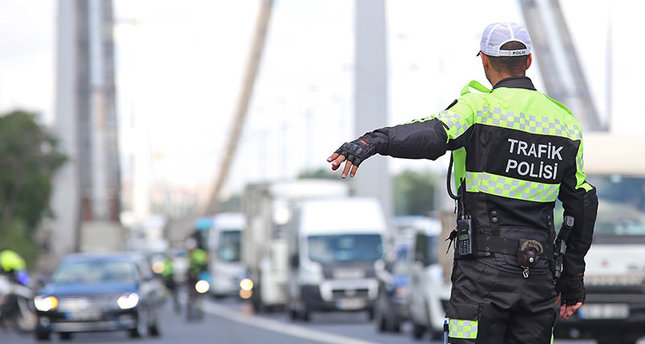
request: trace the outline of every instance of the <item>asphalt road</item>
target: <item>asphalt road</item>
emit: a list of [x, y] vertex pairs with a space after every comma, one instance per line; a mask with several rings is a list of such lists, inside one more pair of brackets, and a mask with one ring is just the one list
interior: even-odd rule
[[[404, 326], [401, 334], [386, 334], [378, 333], [373, 323], [369, 322], [365, 313], [339, 313], [313, 314], [311, 321], [307, 323], [289, 321], [284, 313], [277, 313], [254, 315], [249, 305], [232, 300], [213, 300], [207, 297], [204, 301], [205, 316], [200, 321], [187, 321], [184, 313], [176, 314], [169, 304], [164, 308], [161, 318], [161, 336], [156, 338], [147, 337], [136, 339], [129, 338], [125, 332], [103, 333], [88, 333], [74, 334], [70, 343], [109, 343], [164, 344], [168, 343], [193, 344], [207, 343], [230, 344], [310, 344], [405, 344], [432, 343], [438, 344], [442, 342], [431, 342], [427, 337], [420, 341], [411, 340], [409, 328]], [[32, 343], [36, 342], [32, 335], [18, 335], [0, 328], [0, 343], [15, 344]], [[595, 341], [556, 341], [557, 344], [593, 344]], [[51, 343], [63, 342], [60, 338], [53, 336]]]

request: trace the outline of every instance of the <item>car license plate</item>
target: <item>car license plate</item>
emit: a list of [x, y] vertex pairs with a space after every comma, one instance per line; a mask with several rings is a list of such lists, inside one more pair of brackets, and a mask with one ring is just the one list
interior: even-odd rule
[[353, 310], [360, 309], [365, 307], [366, 303], [364, 299], [354, 298], [345, 298], [347, 299], [342, 299], [337, 301], [337, 308], [343, 310]]
[[77, 321], [87, 321], [96, 320], [100, 319], [101, 315], [102, 314], [98, 311], [84, 310], [86, 311], [81, 311], [69, 312], [65, 315], [68, 320]]
[[623, 319], [629, 317], [629, 306], [626, 304], [584, 304], [578, 311], [580, 317], [584, 319]]

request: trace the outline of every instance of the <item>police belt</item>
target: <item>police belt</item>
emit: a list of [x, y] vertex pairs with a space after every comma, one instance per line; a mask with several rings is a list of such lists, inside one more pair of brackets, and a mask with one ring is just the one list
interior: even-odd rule
[[[488, 235], [478, 235], [476, 240], [477, 250], [481, 252], [490, 253], [499, 253], [503, 254], [516, 255], [521, 245], [521, 241], [517, 239], [512, 239]], [[547, 257], [551, 257], [552, 245], [546, 245], [542, 242], [539, 242], [544, 249], [544, 253]]]

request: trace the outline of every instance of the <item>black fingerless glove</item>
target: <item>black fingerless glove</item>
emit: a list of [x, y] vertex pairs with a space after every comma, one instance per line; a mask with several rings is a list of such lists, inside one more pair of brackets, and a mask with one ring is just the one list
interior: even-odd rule
[[561, 296], [561, 304], [574, 305], [578, 302], [584, 302], [586, 294], [585, 288], [584, 287], [583, 276], [578, 276], [562, 275], [559, 279], [555, 286], [556, 290]]
[[353, 141], [344, 143], [340, 148], [335, 151], [335, 153], [345, 156], [347, 160], [357, 167], [365, 160], [371, 156], [375, 154], [375, 150], [374, 146], [370, 144], [371, 140], [370, 136], [363, 136]]

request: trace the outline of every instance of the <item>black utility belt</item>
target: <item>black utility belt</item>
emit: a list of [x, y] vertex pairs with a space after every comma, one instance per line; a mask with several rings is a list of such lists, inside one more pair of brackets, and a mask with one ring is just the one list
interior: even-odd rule
[[529, 270], [539, 262], [546, 255], [547, 259], [551, 259], [552, 251], [552, 245], [546, 245], [536, 240], [528, 239], [511, 239], [497, 236], [477, 235], [475, 239], [478, 256], [489, 255], [496, 253], [512, 255], [516, 255], [518, 265], [523, 269], [522, 274], [525, 279], [529, 277]]
[[487, 235], [477, 235], [476, 245], [478, 251], [484, 252], [508, 254], [510, 255], [514, 255], [519, 251], [533, 248], [543, 253], [548, 246], [541, 242], [536, 240], [524, 239], [511, 239], [502, 237]]
[[490, 253], [498, 253], [512, 255], [517, 255], [518, 259], [518, 263], [522, 266], [532, 266], [545, 255], [545, 249], [549, 251], [551, 247], [546, 245], [543, 243], [536, 240], [524, 239], [512, 239], [494, 236], [481, 235], [477, 235], [476, 245], [478, 251], [485, 254]]

